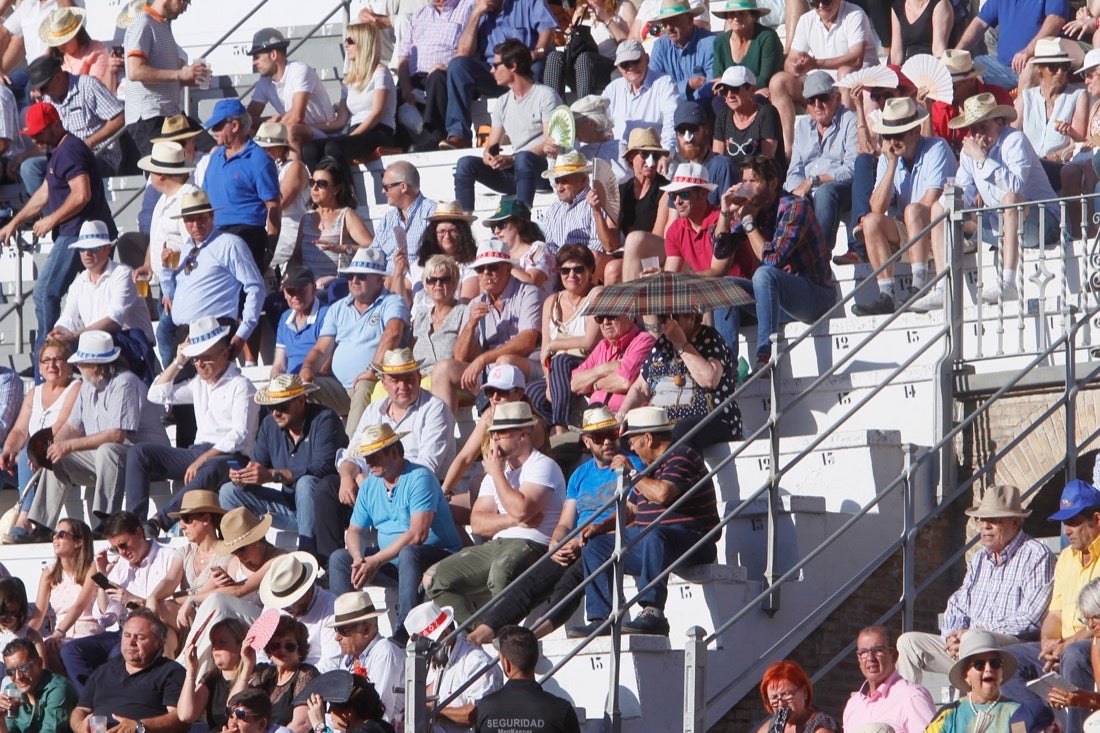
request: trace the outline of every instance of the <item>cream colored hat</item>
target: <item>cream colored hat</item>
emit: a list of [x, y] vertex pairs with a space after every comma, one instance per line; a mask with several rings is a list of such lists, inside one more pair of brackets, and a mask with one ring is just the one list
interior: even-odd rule
[[984, 120], [1000, 117], [1011, 123], [1017, 119], [1017, 111], [1011, 106], [998, 104], [993, 94], [987, 92], [970, 97], [964, 102], [961, 114], [950, 120], [948, 124], [950, 129], [958, 129], [970, 126]]
[[421, 362], [416, 360], [413, 355], [412, 349], [408, 348], [388, 349], [383, 355], [382, 364], [372, 363], [372, 370], [381, 375], [392, 374], [402, 374], [420, 371]]
[[51, 47], [61, 46], [76, 36], [84, 25], [86, 21], [86, 9], [79, 7], [58, 7], [51, 11], [39, 26], [39, 36], [43, 43]]
[[928, 111], [918, 107], [913, 99], [909, 97], [900, 97], [886, 100], [882, 112], [881, 122], [871, 124], [872, 130], [880, 135], [897, 134], [918, 127], [928, 115]]
[[943, 52], [940, 61], [948, 68], [953, 82], [979, 76], [987, 70], [983, 66], [974, 64], [971, 52], [964, 50], [948, 49]]
[[347, 456], [351, 458], [364, 458], [400, 441], [408, 432], [395, 433], [388, 423], [369, 426], [362, 432], [360, 445], [347, 450]]
[[552, 169], [545, 171], [541, 174], [544, 179], [553, 180], [562, 177], [575, 174], [587, 174], [592, 172], [592, 166], [582, 154], [576, 151], [569, 151], [558, 156]]
[[319, 389], [317, 385], [310, 383], [303, 383], [300, 377], [295, 374], [280, 374], [271, 379], [265, 388], [258, 390], [254, 396], [254, 401], [260, 405], [271, 405], [280, 404], [294, 399], [300, 396], [307, 395]]
[[151, 154], [141, 158], [137, 164], [139, 168], [146, 171], [170, 175], [189, 173], [194, 170], [195, 166], [186, 162], [183, 147], [177, 142], [158, 142], [153, 144]]

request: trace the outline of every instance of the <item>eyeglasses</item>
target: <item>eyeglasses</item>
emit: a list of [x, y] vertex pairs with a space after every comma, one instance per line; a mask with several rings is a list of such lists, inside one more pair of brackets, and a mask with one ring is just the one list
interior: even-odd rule
[[130, 540], [129, 541], [121, 542], [116, 545], [109, 544], [110, 549], [118, 553], [131, 550]]
[[436, 227], [436, 237], [441, 238], [445, 236], [453, 238], [457, 238], [459, 235], [458, 229], [452, 226], [445, 227]]
[[615, 322], [619, 316], [607, 315], [595, 315], [593, 317], [596, 323], [601, 325], [607, 322]]
[[880, 102], [894, 97], [894, 92], [891, 90], [886, 90], [872, 89], [869, 93], [870, 98], [875, 101]]
[[498, 271], [496, 263], [489, 265], [484, 265], [478, 266], [473, 268], [476, 274], [480, 275], [487, 274], [494, 274]]
[[807, 98], [806, 101], [808, 106], [817, 106], [819, 105], [824, 106], [832, 101], [832, 94], [824, 94]]
[[347, 276], [349, 281], [366, 281], [369, 279], [370, 275], [363, 273], [351, 273]]
[[787, 691], [773, 694], [769, 693], [768, 698], [769, 703], [773, 705], [777, 703], [790, 703], [800, 691], [800, 688], [792, 691]]
[[361, 624], [350, 624], [348, 625], [341, 625], [334, 628], [335, 633], [344, 637], [348, 637], [355, 633], [359, 629]]
[[893, 133], [883, 134], [883, 139], [887, 141], [900, 141], [904, 139], [906, 132], [900, 132], [898, 133]]
[[60, 363], [65, 363], [66, 359], [57, 355], [56, 357], [43, 357], [39, 358], [39, 364]]
[[425, 277], [425, 282], [428, 286], [443, 285], [449, 285], [453, 283], [453, 278], [450, 276], [431, 276], [426, 278]]
[[589, 439], [598, 444], [608, 441], [616, 442], [619, 438], [619, 434], [618, 431], [600, 431], [588, 435]]
[[58, 530], [52, 533], [52, 539], [56, 540], [61, 539], [61, 540], [68, 539], [75, 539], [75, 535], [73, 533], [66, 530]]
[[719, 93], [726, 97], [735, 96], [750, 85], [744, 84], [745, 85], [733, 86], [724, 86], [719, 89]]
[[1052, 74], [1059, 72], [1068, 73], [1071, 69], [1070, 65], [1065, 63], [1061, 64], [1045, 65], [1045, 69], [1046, 67]]
[[235, 718], [242, 720], [259, 719], [261, 716], [257, 713], [252, 712], [244, 708], [238, 707], [227, 707], [225, 709], [225, 715], [227, 719], [231, 718]]
[[809, 0], [810, 6], [815, 9], [820, 8], [827, 8], [831, 6], [833, 0]]
[[17, 618], [22, 615], [23, 612], [22, 609], [17, 609], [13, 611], [10, 607], [0, 609], [0, 619], [13, 619]]
[[352, 46], [356, 45], [356, 41], [352, 38], [347, 36], [344, 40], [344, 45], [348, 46]]
[[693, 189], [687, 189], [674, 192], [673, 195], [674, 199], [681, 201], [689, 201], [692, 195]]
[[309, 181], [310, 188], [318, 188], [323, 190], [327, 189], [332, 185], [331, 181], [323, 179], [315, 179], [311, 178]]
[[564, 277], [573, 275], [580, 276], [587, 270], [587, 267], [582, 265], [575, 266], [563, 266], [559, 268], [560, 274]]
[[634, 68], [641, 63], [641, 59], [636, 59], [632, 60], [624, 61], [618, 64], [619, 68], [629, 70]]
[[508, 397], [510, 390], [506, 390], [492, 387], [485, 387], [483, 390], [487, 398], [491, 400], [498, 397]]
[[403, 182], [394, 182], [392, 183], [382, 183], [381, 186], [382, 190], [387, 192], [391, 189], [398, 186], [402, 185]]
[[857, 649], [856, 654], [857, 658], [861, 658], [873, 656], [881, 656], [885, 654], [890, 650], [885, 646], [876, 646], [876, 647]]
[[294, 653], [298, 651], [299, 645], [294, 641], [283, 641], [285, 642], [272, 641], [265, 647], [265, 651], [269, 653], [277, 652], [283, 650], [289, 653]]
[[505, 63], [502, 61], [492, 61], [491, 64], [491, 68], [494, 70], [503, 65]]
[[676, 128], [676, 134], [679, 136], [683, 136], [689, 132], [693, 135], [697, 135], [700, 128], [697, 124], [693, 126], [684, 126]]
[[182, 268], [185, 274], [189, 274], [198, 267], [197, 258], [201, 249], [195, 246], [186, 257], [182, 263]]
[[15, 667], [7, 667], [8, 676], [15, 677], [16, 675], [23, 676], [29, 676], [38, 660], [34, 660]]
[[499, 221], [494, 221], [489, 223], [489, 227], [491, 231], [496, 232], [500, 231], [507, 225], [507, 220], [501, 220]]
[[987, 667], [993, 670], [998, 670], [1003, 667], [1003, 663], [1002, 659], [998, 657], [982, 659], [975, 659], [970, 661], [969, 666], [975, 670], [984, 671]]
[[209, 513], [202, 513], [186, 514], [180, 513], [179, 520], [183, 523], [188, 524], [192, 522], [197, 521], [201, 517], [209, 517]]

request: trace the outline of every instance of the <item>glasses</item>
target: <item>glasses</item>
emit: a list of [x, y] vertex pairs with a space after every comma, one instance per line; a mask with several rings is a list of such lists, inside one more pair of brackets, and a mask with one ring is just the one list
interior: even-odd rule
[[[179, 516], [179, 520], [183, 523], [188, 524], [192, 522], [197, 521], [201, 517], [209, 517], [209, 513], [205, 513], [185, 514], [181, 513]], [[274, 409], [282, 405], [275, 406], [271, 409]]]
[[449, 285], [453, 283], [453, 277], [449, 276], [432, 276], [425, 278], [425, 282], [428, 286], [443, 285]]
[[381, 188], [386, 192], [395, 187], [402, 185], [403, 182], [394, 182], [392, 183], [382, 183]]
[[871, 90], [869, 93], [870, 98], [875, 101], [880, 102], [894, 97], [894, 92], [891, 90]]
[[491, 400], [498, 397], [503, 398], [509, 395], [510, 390], [506, 390], [492, 387], [485, 387], [484, 392], [487, 398]]
[[121, 542], [116, 545], [109, 544], [110, 549], [115, 552], [120, 553], [125, 551], [127, 552], [131, 550], [130, 540], [129, 541]]
[[23, 613], [21, 609], [17, 609], [13, 610], [9, 607], [0, 609], [0, 619], [14, 619], [19, 617]]
[[474, 267], [475, 273], [479, 275], [488, 274], [494, 274], [498, 271], [498, 267], [495, 263], [491, 265], [485, 265]]
[[1003, 661], [998, 657], [993, 658], [971, 660], [969, 666], [974, 669], [980, 671], [984, 671], [987, 667], [993, 670], [1000, 670], [1003, 666]]
[[808, 106], [826, 106], [832, 99], [832, 94], [825, 94], [823, 95], [819, 95], [807, 98], [806, 101]]
[[363, 273], [351, 273], [347, 276], [349, 281], [361, 281], [365, 282], [369, 280], [370, 275]]
[[458, 229], [452, 226], [446, 227], [437, 227], [436, 230], [437, 237], [441, 238], [445, 236], [452, 238], [457, 238], [459, 235]]
[[619, 68], [628, 70], [632, 69], [636, 67], [641, 63], [641, 59], [633, 59], [635, 60], [624, 61], [618, 64]]
[[685, 126], [676, 128], [676, 134], [679, 136], [683, 136], [690, 132], [693, 136], [698, 134], [700, 126], [697, 125], [693, 126]]
[[736, 86], [727, 86], [720, 88], [719, 93], [726, 97], [735, 96], [744, 89], [751, 86], [747, 84]]
[[53, 357], [42, 357], [38, 360], [40, 364], [61, 363], [65, 363], [66, 359], [59, 356]]
[[198, 247], [194, 247], [188, 255], [187, 255], [182, 263], [182, 268], [185, 274], [189, 274], [196, 269], [198, 265], [197, 260], [200, 250]]
[[1063, 63], [1062, 64], [1044, 65], [1052, 74], [1059, 72], [1068, 73], [1071, 68], [1069, 64]]
[[831, 6], [833, 0], [809, 0], [810, 6], [815, 9], [820, 8], [827, 8]]
[[674, 199], [681, 201], [689, 201], [692, 195], [693, 189], [687, 189], [678, 191], [673, 194]]
[[356, 41], [352, 38], [347, 36], [344, 40], [344, 45], [349, 46], [354, 46], [356, 45]]
[[494, 70], [503, 65], [503, 61], [492, 61], [491, 64], [491, 68]]
[[7, 667], [7, 671], [9, 676], [13, 677], [17, 675], [22, 676], [29, 676], [38, 660], [34, 660], [15, 667]]
[[797, 688], [796, 690], [774, 693], [769, 693], [768, 698], [769, 701], [773, 706], [777, 703], [788, 703], [792, 701], [801, 690]]
[[75, 535], [67, 530], [56, 530], [52, 535], [52, 539], [57, 540], [71, 539], [75, 539]]
[[311, 188], [318, 188], [323, 190], [327, 189], [331, 186], [332, 182], [328, 180], [322, 179], [316, 179], [310, 178], [309, 184]]
[[335, 633], [344, 637], [349, 637], [353, 634], [360, 628], [360, 624], [351, 624], [349, 625], [341, 625], [334, 628]]
[[490, 222], [489, 225], [490, 230], [494, 232], [498, 232], [502, 230], [507, 224], [507, 220], [498, 221]]
[[857, 649], [856, 654], [857, 658], [863, 658], [873, 656], [881, 656], [886, 654], [890, 650], [885, 646], [876, 646], [876, 647]]
[[285, 294], [291, 297], [300, 298], [306, 292], [307, 288], [305, 287], [288, 286], [284, 286], [283, 290]]
[[269, 654], [283, 650], [289, 653], [296, 653], [299, 647], [296, 641], [283, 641], [285, 642], [271, 641], [264, 650]]
[[252, 712], [244, 708], [238, 707], [227, 707], [225, 709], [225, 715], [227, 719], [231, 718], [235, 718], [242, 720], [259, 719], [261, 716], [257, 713]]
[[583, 265], [579, 265], [577, 266], [563, 266], [559, 268], [560, 274], [564, 277], [573, 275], [580, 276], [588, 269]]
[[615, 322], [619, 316], [607, 315], [597, 315], [593, 317], [596, 323], [601, 325], [608, 322]]
[[887, 141], [901, 141], [904, 139], [906, 132], [901, 132], [899, 133], [895, 133], [883, 134], [883, 139]]

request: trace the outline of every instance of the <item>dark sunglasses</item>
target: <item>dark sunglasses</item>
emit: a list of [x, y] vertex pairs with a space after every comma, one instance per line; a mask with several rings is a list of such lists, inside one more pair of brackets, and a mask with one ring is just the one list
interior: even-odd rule
[[601, 431], [593, 433], [587, 435], [589, 439], [598, 444], [608, 441], [616, 442], [619, 438], [619, 434], [618, 431]]
[[489, 227], [492, 232], [497, 232], [503, 229], [506, 225], [508, 221], [507, 219], [503, 220], [495, 221], [489, 223]]
[[182, 268], [185, 274], [189, 274], [196, 269], [198, 265], [197, 260], [200, 250], [199, 248], [194, 247], [188, 255], [187, 255], [182, 263]]
[[576, 266], [564, 266], [558, 269], [562, 276], [577, 275], [583, 274], [588, 269], [582, 265]]
[[606, 322], [613, 322], [617, 320], [618, 316], [610, 315], [594, 315], [593, 318], [597, 324], [602, 324]]
[[195, 521], [201, 517], [209, 517], [209, 513], [202, 513], [184, 514], [180, 513], [179, 519], [181, 522], [186, 524]]
[[882, 135], [883, 139], [887, 141], [899, 141], [904, 139], [906, 132], [901, 132], [899, 133], [890, 133]]
[[505, 64], [504, 63], [503, 61], [492, 61], [491, 64], [491, 68], [494, 70], [499, 67]]
[[328, 189], [331, 185], [331, 181], [323, 179], [314, 179], [312, 177], [309, 181], [310, 188], [319, 188], [323, 190]]
[[1071, 65], [1063, 63], [1059, 64], [1045, 65], [1047, 69], [1049, 69], [1052, 74], [1060, 71], [1067, 73], [1071, 70]]
[[869, 90], [869, 95], [872, 100], [880, 102], [894, 97], [894, 93], [892, 90], [878, 89]]
[[816, 9], [820, 7], [829, 8], [834, 0], [809, 0], [809, 4], [812, 8]]
[[128, 551], [131, 549], [129, 540], [125, 542], [122, 542], [116, 545], [110, 545], [109, 543], [109, 548], [115, 552], [120, 553], [124, 551]]
[[349, 46], [353, 46], [357, 44], [356, 43], [354, 39], [350, 37], [346, 37], [344, 40], [344, 44]]
[[75, 535], [71, 532], [66, 530], [56, 530], [52, 535], [52, 539], [75, 539]]
[[674, 193], [673, 196], [676, 200], [686, 201], [690, 200], [692, 193], [693, 189], [684, 189], [686, 190], [681, 190]]
[[484, 392], [487, 398], [491, 399], [495, 397], [502, 396], [506, 396], [509, 394], [509, 390], [505, 390], [497, 388], [491, 387], [484, 388]]
[[987, 666], [993, 670], [1000, 670], [1003, 666], [1003, 661], [999, 658], [991, 658], [989, 659], [976, 659], [971, 661], [969, 666], [974, 669], [981, 671], [985, 670]]
[[438, 285], [448, 285], [453, 283], [453, 278], [450, 276], [432, 276], [425, 278], [426, 284], [430, 286]]
[[5, 609], [0, 610], [0, 619], [13, 619], [17, 618], [21, 615], [21, 611], [13, 611], [10, 609], [5, 608]]
[[347, 276], [349, 281], [367, 281], [370, 275], [363, 273], [351, 273]]
[[265, 651], [270, 654], [271, 653], [283, 650], [289, 653], [296, 653], [299, 647], [296, 641], [286, 641], [282, 642], [272, 641], [265, 647]]
[[744, 85], [734, 86], [724, 86], [719, 89], [720, 94], [727, 97], [736, 95], [744, 89], [751, 85], [745, 84]]
[[7, 672], [9, 676], [13, 677], [17, 675], [22, 676], [29, 676], [35, 665], [40, 660], [34, 660], [15, 667], [8, 667]]
[[476, 274], [481, 275], [490, 272], [497, 272], [497, 264], [492, 264], [490, 265], [484, 265], [478, 266], [473, 268]]
[[349, 637], [359, 629], [360, 624], [350, 624], [346, 625], [341, 625], [334, 628], [335, 633], [344, 637]]
[[832, 99], [832, 94], [824, 94], [807, 98], [806, 101], [808, 106], [827, 105]]
[[637, 66], [641, 63], [641, 59], [633, 59], [635, 60], [624, 61], [618, 64], [619, 68], [628, 70], [633, 68]]
[[690, 131], [694, 135], [698, 135], [699, 129], [700, 131], [700, 126], [696, 125], [686, 125], [681, 127], [677, 127], [675, 131], [677, 135], [681, 136]]
[[225, 716], [227, 719], [234, 718], [241, 720], [252, 720], [259, 719], [261, 716], [257, 713], [253, 712], [241, 707], [231, 707], [227, 706], [225, 709]]

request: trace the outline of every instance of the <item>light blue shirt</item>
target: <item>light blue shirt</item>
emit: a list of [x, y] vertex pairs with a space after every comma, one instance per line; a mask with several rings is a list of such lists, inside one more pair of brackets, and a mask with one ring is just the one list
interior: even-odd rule
[[[1023, 131], [1006, 126], [984, 161], [980, 162], [965, 154], [961, 154], [956, 183], [963, 192], [965, 206], [973, 206], [979, 193], [985, 206], [996, 206], [1002, 204], [1005, 194], [1018, 193], [1024, 201], [1053, 200], [1056, 195], [1042, 166], [1039, 156]], [[1048, 203], [1045, 208], [1054, 217], [1058, 216], [1058, 207], [1053, 203]]]
[[784, 188], [792, 190], [816, 175], [830, 174], [835, 182], [844, 184], [852, 182], [855, 161], [858, 153], [857, 122], [855, 114], [839, 104], [837, 111], [830, 125], [823, 134], [819, 134], [817, 123], [808, 115], [799, 117], [796, 121], [790, 162]]
[[[187, 242], [191, 247], [175, 270], [164, 268], [160, 269], [160, 277], [168, 292], [172, 294], [172, 317], [176, 324], [187, 324], [203, 316], [239, 319], [240, 323], [235, 335], [242, 339], [249, 337], [259, 321], [265, 290], [262, 277], [246, 244], [237, 236], [214, 229], [206, 241], [197, 245], [192, 241]], [[242, 289], [245, 295], [244, 309], [239, 308], [239, 300]], [[186, 271], [188, 262], [193, 260], [194, 266], [190, 272]]]
[[[353, 295], [346, 296], [330, 306], [322, 325], [319, 337], [332, 336], [336, 342], [332, 363], [333, 375], [347, 388], [351, 388], [357, 375], [365, 371], [374, 356], [386, 326], [392, 319], [399, 319], [407, 325], [411, 320], [409, 306], [403, 298], [384, 289], [366, 311], [360, 314], [354, 304]], [[407, 331], [401, 341], [401, 346], [407, 341]]]
[[554, 253], [569, 244], [581, 244], [596, 253], [604, 253], [604, 248], [598, 236], [595, 216], [592, 208], [586, 200], [590, 188], [587, 184], [574, 198], [572, 202], [557, 200], [545, 212], [542, 223], [546, 242]]
[[669, 75], [676, 86], [679, 99], [707, 102], [713, 97], [713, 89], [709, 81], [696, 90], [690, 89], [687, 83], [691, 77], [702, 76], [709, 80], [713, 66], [713, 34], [693, 25], [693, 33], [683, 47], [677, 46], [666, 36], [662, 36], [655, 41], [652, 50], [650, 68], [661, 74]]
[[[456, 552], [462, 548], [449, 507], [438, 480], [428, 469], [406, 460], [402, 470], [392, 490], [387, 488], [382, 478], [371, 474], [362, 483], [358, 492], [350, 523], [354, 527], [365, 529], [374, 528], [377, 532], [378, 548], [385, 549], [410, 528], [411, 514], [434, 512], [428, 536], [423, 544]], [[399, 560], [395, 557], [390, 563], [397, 565]]]
[[[408, 211], [406, 220], [402, 220], [401, 213], [397, 207], [391, 207], [382, 217], [373, 246], [379, 247], [386, 255], [388, 271], [392, 273], [393, 255], [397, 248], [397, 239], [394, 233], [395, 228], [405, 230], [410, 270], [420, 271], [416, 264], [423, 235], [429, 223], [427, 217], [434, 213], [436, 206], [435, 202], [425, 198], [422, 194], [418, 194]], [[415, 286], [420, 277], [413, 277], [412, 280]]]
[[678, 96], [672, 79], [657, 72], [651, 64], [644, 82], [636, 94], [625, 79], [621, 77], [609, 82], [602, 95], [609, 100], [609, 115], [614, 120], [613, 135], [619, 142], [619, 156], [625, 153], [628, 136], [634, 128], [645, 127], [658, 130], [663, 147], [671, 152], [677, 149], [674, 119]]
[[[958, 165], [947, 141], [941, 138], [921, 136], [911, 171], [904, 157], [899, 159], [893, 180], [894, 197], [888, 212], [890, 216], [900, 217], [906, 206], [919, 201], [929, 189], [943, 189], [947, 178], [955, 176]], [[888, 167], [887, 156], [884, 154], [879, 157], [876, 178], [876, 189], [882, 180]]]

